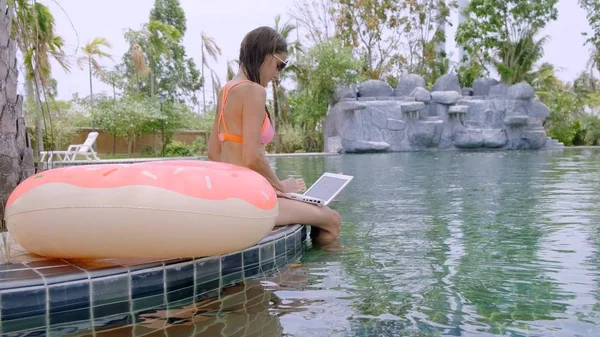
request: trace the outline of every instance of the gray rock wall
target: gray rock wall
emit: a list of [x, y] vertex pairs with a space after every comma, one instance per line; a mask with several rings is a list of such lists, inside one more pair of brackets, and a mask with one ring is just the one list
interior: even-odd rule
[[457, 76], [452, 74], [441, 76], [429, 92], [426, 88], [424, 79], [418, 75], [412, 74], [403, 77], [394, 90], [385, 81], [369, 80], [362, 83], [356, 88], [339, 88], [334, 95], [333, 103], [326, 117], [324, 130], [325, 152], [354, 152], [415, 151], [437, 148], [442, 149], [539, 149], [551, 147], [562, 147], [561, 143], [547, 137], [542, 124], [549, 114], [548, 108], [535, 98], [533, 87], [526, 83], [520, 83], [510, 86], [492, 79], [479, 79], [474, 81], [473, 88], [461, 88]]

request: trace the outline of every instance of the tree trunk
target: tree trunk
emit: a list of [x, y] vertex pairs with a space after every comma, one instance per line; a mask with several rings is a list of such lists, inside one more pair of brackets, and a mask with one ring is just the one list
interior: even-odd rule
[[[93, 95], [92, 76], [92, 69], [91, 60], [92, 59], [88, 58], [89, 77], [90, 95], [90, 105], [92, 109], [93, 110], [94, 110], [94, 99]], [[93, 116], [92, 121], [92, 131], [95, 131], [95, 111], [92, 112]]]
[[92, 68], [91, 59], [88, 59], [89, 80], [90, 92], [90, 103], [91, 107], [94, 107], [93, 87], [92, 82]]
[[43, 135], [42, 116], [41, 108], [39, 99], [35, 92], [34, 85], [32, 81], [27, 81], [27, 98], [30, 103], [30, 107], [35, 109], [34, 114], [35, 125], [36, 135], [37, 155], [39, 156], [41, 151], [44, 151]]
[[201, 71], [201, 75], [203, 83], [202, 85], [203, 101], [203, 113], [207, 112], [206, 111], [206, 100], [205, 95], [206, 83], [206, 79], [204, 75], [205, 56], [204, 53], [204, 43], [202, 40], [201, 44], [202, 60], [201, 59], [202, 64]]
[[23, 101], [21, 96], [17, 94], [17, 82], [18, 76], [16, 64], [16, 57], [17, 45], [15, 40], [9, 40], [11, 32], [11, 21], [13, 11], [7, 11], [6, 1], [0, 0], [0, 27], [7, 27], [8, 29], [0, 30], [0, 157], [0, 196], [2, 200], [2, 206], [0, 210], [1, 226], [0, 230], [5, 230], [4, 211], [7, 200], [17, 185], [28, 177], [34, 174], [33, 152], [26, 131], [22, 109]]

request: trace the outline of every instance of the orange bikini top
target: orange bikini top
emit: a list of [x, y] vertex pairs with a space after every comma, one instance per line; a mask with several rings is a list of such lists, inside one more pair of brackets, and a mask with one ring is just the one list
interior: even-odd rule
[[[219, 115], [218, 126], [218, 135], [221, 142], [227, 140], [238, 143], [243, 143], [243, 136], [233, 134], [228, 131], [225, 121], [223, 113], [229, 91], [236, 86], [242, 83], [247, 82], [253, 82], [248, 80], [244, 80], [236, 83], [228, 87], [228, 84], [224, 87], [223, 98]], [[265, 112], [265, 118], [261, 130], [261, 140], [262, 144], [266, 144], [272, 141], [274, 137], [274, 131], [270, 122], [267, 112]], [[223, 124], [225, 132], [223, 133], [220, 132], [221, 120]]]

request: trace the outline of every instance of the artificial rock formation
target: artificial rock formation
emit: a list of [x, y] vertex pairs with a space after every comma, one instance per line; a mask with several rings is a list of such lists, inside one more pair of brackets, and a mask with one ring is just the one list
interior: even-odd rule
[[332, 105], [325, 120], [324, 136], [326, 152], [350, 152], [413, 151], [437, 148], [442, 149], [472, 149], [483, 148], [506, 149], [537, 149], [563, 146], [558, 141], [548, 138], [542, 124], [549, 114], [548, 108], [535, 98], [534, 89], [527, 83], [520, 83], [510, 86], [492, 79], [476, 79], [472, 88], [461, 88], [457, 76], [450, 74], [440, 77], [429, 92], [425, 87], [425, 80], [419, 75], [411, 74], [402, 78], [395, 89], [385, 82], [378, 80], [369, 80], [362, 83], [356, 88], [340, 88], [335, 92]]

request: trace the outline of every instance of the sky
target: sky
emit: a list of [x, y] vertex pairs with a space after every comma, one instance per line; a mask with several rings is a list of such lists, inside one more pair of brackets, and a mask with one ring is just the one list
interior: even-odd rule
[[[256, 27], [266, 25], [273, 26], [276, 15], [281, 14], [283, 21], [290, 18], [289, 14], [293, 7], [295, 0], [180, 0], [187, 19], [187, 30], [183, 42], [188, 56], [192, 56], [199, 66], [201, 58], [200, 33], [204, 32], [215, 39], [222, 50], [222, 56], [218, 62], [209, 61], [220, 78], [225, 84], [226, 62], [237, 58], [241, 41], [245, 34]], [[127, 28], [139, 29], [148, 19], [154, 0], [105, 0], [101, 1], [81, 0], [37, 0], [47, 5], [55, 16], [57, 34], [65, 38], [67, 54], [75, 59], [82, 46], [96, 37], [104, 37], [113, 45], [110, 51], [114, 56], [115, 62], [107, 60], [100, 63], [109, 68], [117, 64], [129, 47], [122, 35]], [[591, 32], [585, 13], [577, 4], [577, 0], [559, 0], [558, 7], [559, 13], [558, 20], [548, 24], [544, 33], [550, 37], [545, 49], [544, 61], [550, 62], [560, 69], [558, 76], [564, 80], [573, 80], [584, 68], [590, 54], [588, 46], [584, 46], [585, 37], [580, 34], [584, 31]], [[70, 99], [76, 92], [81, 96], [89, 96], [89, 79], [87, 70], [79, 68], [73, 60], [70, 72], [66, 73], [54, 63], [53, 75], [58, 82], [58, 99]], [[446, 25], [448, 42], [446, 47], [453, 59], [457, 59], [457, 49], [453, 39], [458, 20], [456, 11], [451, 18], [452, 26]], [[108, 86], [98, 80], [93, 79], [94, 92], [112, 92]], [[211, 92], [210, 86], [207, 92], [207, 101]]]

